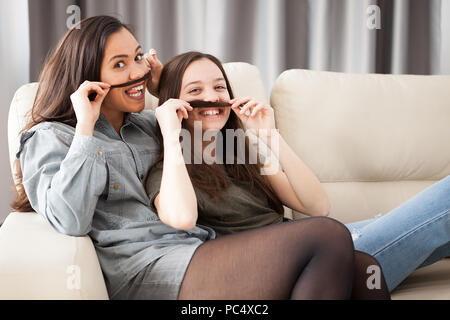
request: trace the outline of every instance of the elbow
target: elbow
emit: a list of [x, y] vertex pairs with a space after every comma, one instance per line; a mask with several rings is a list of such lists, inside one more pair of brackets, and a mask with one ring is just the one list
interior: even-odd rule
[[174, 225], [174, 228], [181, 230], [189, 230], [195, 227], [196, 223], [195, 221], [187, 221], [185, 222], [181, 222]]
[[58, 232], [68, 236], [80, 237], [84, 236], [88, 234], [90, 230], [91, 229], [87, 227], [83, 227], [75, 225], [52, 225], [54, 229]]
[[[174, 210], [162, 210], [162, 212], [158, 214], [162, 222], [169, 226], [179, 230], [189, 230], [195, 227], [197, 220], [197, 209], [196, 204], [194, 207], [189, 209], [187, 208], [177, 208]], [[179, 214], [183, 212], [185, 214]]]
[[55, 217], [47, 219], [53, 228], [55, 230], [60, 233], [68, 236], [81, 237], [86, 235], [90, 232], [91, 228], [91, 224], [83, 224], [76, 219], [69, 219], [61, 220]]
[[161, 221], [167, 225], [168, 225], [173, 228], [180, 230], [189, 230], [195, 227], [196, 223], [196, 219], [190, 219], [186, 218], [182, 219], [183, 218], [171, 219], [167, 219], [161, 218]]
[[329, 216], [330, 212], [330, 203], [328, 199], [325, 200], [327, 201], [325, 201], [317, 208], [317, 212], [319, 216]]

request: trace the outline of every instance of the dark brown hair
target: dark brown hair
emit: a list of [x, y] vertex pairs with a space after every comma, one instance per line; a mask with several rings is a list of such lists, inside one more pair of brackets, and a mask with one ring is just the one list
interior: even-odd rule
[[[266, 177], [260, 174], [262, 165], [258, 160], [256, 164], [250, 164], [246, 163], [242, 164], [237, 163], [237, 147], [235, 144], [234, 153], [235, 164], [224, 164], [225, 172], [219, 164], [186, 164], [193, 186], [205, 192], [210, 196], [217, 201], [221, 198], [221, 191], [228, 187], [232, 182], [232, 180], [243, 182], [249, 182], [251, 188], [259, 188], [267, 195], [270, 206], [278, 213], [283, 214], [283, 207], [281, 202], [275, 194]], [[172, 98], [178, 99], [180, 95], [183, 76], [188, 66], [195, 61], [206, 58], [216, 64], [221, 71], [225, 80], [230, 99], [234, 98], [230, 83], [222, 64], [217, 58], [209, 54], [193, 51], [178, 55], [172, 58], [164, 65], [159, 84], [159, 105]], [[231, 111], [229, 118], [221, 131], [223, 139], [224, 155], [226, 150], [226, 130], [231, 129], [235, 130], [240, 129], [244, 129], [242, 123], [233, 111]], [[246, 156], [249, 153], [249, 143], [247, 138], [245, 145]], [[184, 120], [182, 126], [185, 128]]]
[[[80, 25], [68, 31], [60, 41], [54, 50], [50, 52], [45, 61], [44, 66], [39, 78], [39, 84], [33, 106], [26, 125], [21, 131], [25, 131], [42, 122], [51, 121], [57, 121], [75, 127], [77, 122], [76, 116], [69, 96], [75, 92], [84, 81], [100, 81], [100, 70], [108, 37], [124, 28], [131, 32], [130, 28], [112, 16], [95, 16], [81, 21]], [[15, 159], [16, 172], [16, 198], [11, 204], [12, 210], [23, 212], [33, 210], [30, 204], [22, 183], [22, 175], [19, 159]]]

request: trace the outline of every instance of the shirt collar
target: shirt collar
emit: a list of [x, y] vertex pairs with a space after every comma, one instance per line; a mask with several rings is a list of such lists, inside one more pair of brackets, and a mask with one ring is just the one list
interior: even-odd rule
[[[95, 124], [94, 129], [111, 137], [116, 137], [114, 138], [120, 137], [112, 125], [104, 115], [100, 112], [99, 118], [98, 119]], [[132, 118], [130, 113], [125, 113], [124, 118], [124, 120], [121, 129], [127, 126], [131, 123], [132, 123], [130, 118]]]

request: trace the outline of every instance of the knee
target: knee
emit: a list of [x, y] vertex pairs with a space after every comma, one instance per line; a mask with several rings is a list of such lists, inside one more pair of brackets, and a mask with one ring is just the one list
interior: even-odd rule
[[313, 220], [314, 228], [320, 232], [320, 237], [333, 246], [339, 246], [347, 249], [353, 251], [354, 247], [352, 237], [350, 232], [346, 226], [337, 220], [329, 217], [312, 217]]

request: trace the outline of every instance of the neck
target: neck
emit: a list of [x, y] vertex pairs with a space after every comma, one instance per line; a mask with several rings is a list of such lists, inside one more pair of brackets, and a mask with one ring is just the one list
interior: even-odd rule
[[108, 108], [102, 108], [101, 111], [102, 113], [111, 124], [117, 133], [120, 135], [120, 129], [122, 126], [125, 113], [121, 111], [113, 110], [112, 110]]

